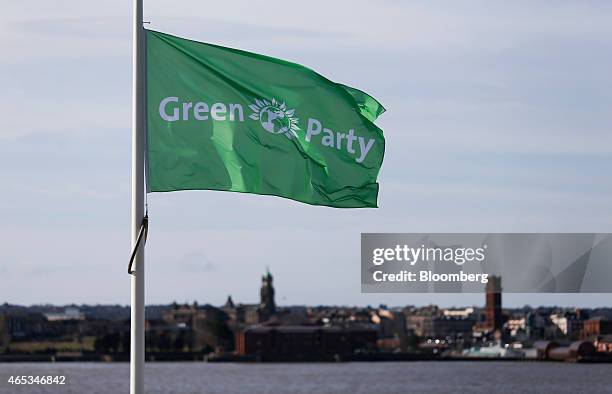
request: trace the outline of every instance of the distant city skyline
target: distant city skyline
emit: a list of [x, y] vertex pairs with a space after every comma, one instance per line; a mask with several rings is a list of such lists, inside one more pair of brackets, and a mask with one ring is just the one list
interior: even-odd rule
[[[612, 227], [612, 132], [612, 76], [611, 3], [596, 1], [570, 2], [451, 2], [382, 1], [374, 8], [364, 1], [287, 2], [281, 7], [261, 7], [261, 3], [232, 0], [220, 3], [149, 1], [145, 2], [146, 27], [198, 40], [274, 56], [306, 65], [335, 81], [359, 87], [376, 97], [388, 110], [378, 120], [386, 139], [386, 155], [380, 175], [380, 209], [348, 210], [314, 207], [279, 198], [208, 191], [149, 195], [150, 232], [147, 247], [146, 304], [192, 301], [221, 305], [230, 293], [238, 303], [258, 300], [258, 279], [268, 265], [274, 275], [278, 305], [414, 305], [467, 306], [483, 304], [482, 294], [360, 294], [360, 232], [609, 232]], [[8, 3], [0, 16], [1, 85], [0, 101], [4, 109], [0, 137], [0, 238], [0, 302], [19, 304], [129, 304], [129, 221], [130, 215], [131, 5], [117, 0], [92, 5], [72, 0]], [[504, 306], [539, 305], [610, 306], [608, 294], [504, 294]]]

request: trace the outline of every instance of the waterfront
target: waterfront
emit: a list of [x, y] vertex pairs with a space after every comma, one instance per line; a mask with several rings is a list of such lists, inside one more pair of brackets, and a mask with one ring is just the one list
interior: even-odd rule
[[[146, 378], [147, 393], [222, 393], [226, 394], [249, 393], [285, 393], [289, 394], [332, 393], [430, 393], [434, 394], [469, 393], [475, 394], [516, 392], [569, 394], [578, 392], [607, 393], [612, 392], [609, 380], [612, 369], [610, 364], [583, 364], [528, 362], [449, 362], [432, 361], [426, 362], [334, 363], [253, 364], [179, 363], [147, 363]], [[110, 393], [129, 392], [129, 365], [125, 363], [0, 363], [0, 393]], [[9, 375], [66, 375], [66, 385], [62, 386], [12, 386], [7, 383]]]

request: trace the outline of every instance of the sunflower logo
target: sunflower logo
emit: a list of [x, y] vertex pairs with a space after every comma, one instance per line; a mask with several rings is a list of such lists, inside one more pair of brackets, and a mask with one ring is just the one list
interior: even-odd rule
[[258, 120], [263, 128], [267, 131], [274, 134], [285, 134], [288, 138], [297, 137], [297, 133], [300, 129], [299, 124], [299, 119], [294, 116], [295, 109], [289, 109], [283, 101], [282, 103], [273, 98], [271, 102], [264, 99], [255, 99], [255, 102], [249, 106], [253, 112], [250, 116], [251, 119]]

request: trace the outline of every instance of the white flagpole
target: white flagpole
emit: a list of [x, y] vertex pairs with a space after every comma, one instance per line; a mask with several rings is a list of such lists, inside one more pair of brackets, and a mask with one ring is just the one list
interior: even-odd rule
[[[145, 81], [144, 64], [145, 56], [143, 20], [143, 0], [133, 0], [133, 70], [132, 115], [132, 173], [131, 232], [132, 248], [135, 247], [137, 238], [144, 214], [144, 202], [145, 192], [144, 180], [145, 116]], [[145, 333], [145, 304], [144, 277], [145, 271], [144, 248], [141, 244], [135, 256], [133, 267], [134, 272], [131, 276], [131, 333], [130, 366], [130, 394], [144, 394]]]

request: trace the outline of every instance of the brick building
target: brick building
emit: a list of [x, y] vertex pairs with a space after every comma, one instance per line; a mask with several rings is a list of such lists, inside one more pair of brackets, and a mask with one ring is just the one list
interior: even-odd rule
[[582, 332], [582, 339], [590, 339], [608, 335], [612, 334], [612, 320], [608, 320], [598, 317], [584, 321]]
[[367, 351], [376, 349], [377, 333], [374, 329], [351, 327], [353, 328], [313, 326], [255, 326], [246, 329], [238, 334], [236, 346], [238, 355], [253, 356], [264, 361], [283, 361], [332, 360], [336, 357], [340, 357], [353, 354], [359, 350]]

